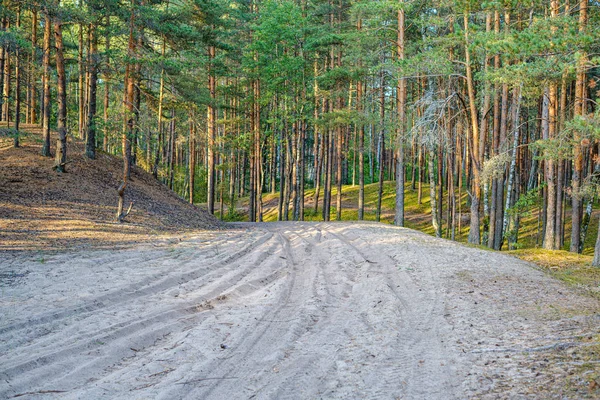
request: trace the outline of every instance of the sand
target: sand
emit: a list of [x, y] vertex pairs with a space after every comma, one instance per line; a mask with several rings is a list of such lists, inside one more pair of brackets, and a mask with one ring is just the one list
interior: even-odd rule
[[529, 264], [506, 255], [465, 246], [406, 229], [367, 223], [290, 223], [238, 224], [221, 232], [200, 231], [185, 237], [172, 237], [116, 250], [81, 250], [56, 253], [32, 252], [0, 252], [0, 398], [87, 399], [388, 399], [537, 398], [581, 398], [599, 395], [589, 384], [598, 372], [597, 365], [586, 358], [598, 345], [600, 322], [598, 301], [551, 278]]

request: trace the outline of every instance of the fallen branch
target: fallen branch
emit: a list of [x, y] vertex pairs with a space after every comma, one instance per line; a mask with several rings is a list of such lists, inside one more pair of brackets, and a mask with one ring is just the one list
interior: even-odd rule
[[41, 391], [29, 392], [22, 393], [15, 395], [11, 397], [14, 398], [31, 395], [42, 394], [49, 394], [66, 393], [66, 391], [56, 390], [39, 390]]
[[201, 378], [183, 382], [178, 382], [175, 384], [182, 384], [180, 385], [188, 384], [205, 381], [210, 380], [219, 380], [236, 379], [240, 379], [237, 377], [211, 377], [207, 378]]

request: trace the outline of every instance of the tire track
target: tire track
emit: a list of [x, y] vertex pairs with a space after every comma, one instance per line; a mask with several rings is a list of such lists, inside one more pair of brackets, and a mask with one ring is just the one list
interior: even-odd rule
[[[115, 296], [114, 292], [109, 293], [87, 301], [84, 304], [73, 309], [65, 310], [43, 314], [32, 318], [27, 321], [5, 326], [0, 328], [0, 335], [16, 330], [26, 328], [71, 317], [78, 314], [90, 313], [110, 305], [114, 305], [146, 295], [165, 290], [170, 287], [183, 281], [189, 281], [202, 277], [203, 273], [210, 272], [212, 268], [226, 265], [248, 254], [258, 246], [262, 245], [272, 237], [272, 234], [267, 234], [260, 237], [255, 241], [247, 245], [241, 250], [226, 256], [222, 259], [217, 261], [206, 269], [200, 269], [178, 275], [172, 275], [161, 281], [156, 282], [157, 278], [163, 276], [163, 274], [154, 275], [134, 284], [124, 287], [119, 288], [119, 296]], [[165, 255], [164, 259], [170, 258]]]

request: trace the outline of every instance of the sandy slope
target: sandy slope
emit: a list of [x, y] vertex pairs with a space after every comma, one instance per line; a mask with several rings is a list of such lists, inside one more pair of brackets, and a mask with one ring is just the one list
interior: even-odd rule
[[403, 399], [592, 397], [598, 393], [588, 389], [588, 378], [594, 371], [576, 360], [597, 342], [600, 325], [598, 302], [578, 294], [523, 262], [507, 256], [436, 239], [414, 231], [376, 224], [337, 224], [279, 223], [259, 225], [239, 225], [225, 232], [203, 232], [184, 240], [174, 240], [120, 251], [85, 251], [46, 256], [30, 253], [0, 254], [0, 398], [131, 399], [318, 399]]

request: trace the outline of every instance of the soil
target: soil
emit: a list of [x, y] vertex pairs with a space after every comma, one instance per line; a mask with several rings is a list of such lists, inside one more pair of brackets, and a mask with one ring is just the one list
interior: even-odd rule
[[[41, 140], [39, 126], [25, 124], [22, 128], [28, 132], [22, 139], [22, 147], [16, 149], [11, 146], [12, 140], [0, 141], [0, 180], [0, 251], [17, 250], [56, 249], [91, 247], [102, 247], [111, 248], [146, 241], [151, 237], [163, 234], [201, 229], [218, 229], [219, 222], [205, 210], [189, 204], [179, 198], [164, 185], [140, 168], [133, 166], [131, 180], [126, 190], [125, 201], [127, 206], [133, 201], [134, 205], [124, 224], [115, 223], [115, 219], [118, 200], [117, 189], [122, 180], [122, 159], [99, 151], [96, 160], [89, 160], [84, 155], [84, 142], [69, 138], [66, 173], [62, 174], [53, 171], [54, 159], [41, 156]], [[56, 142], [52, 141], [52, 151]]]

